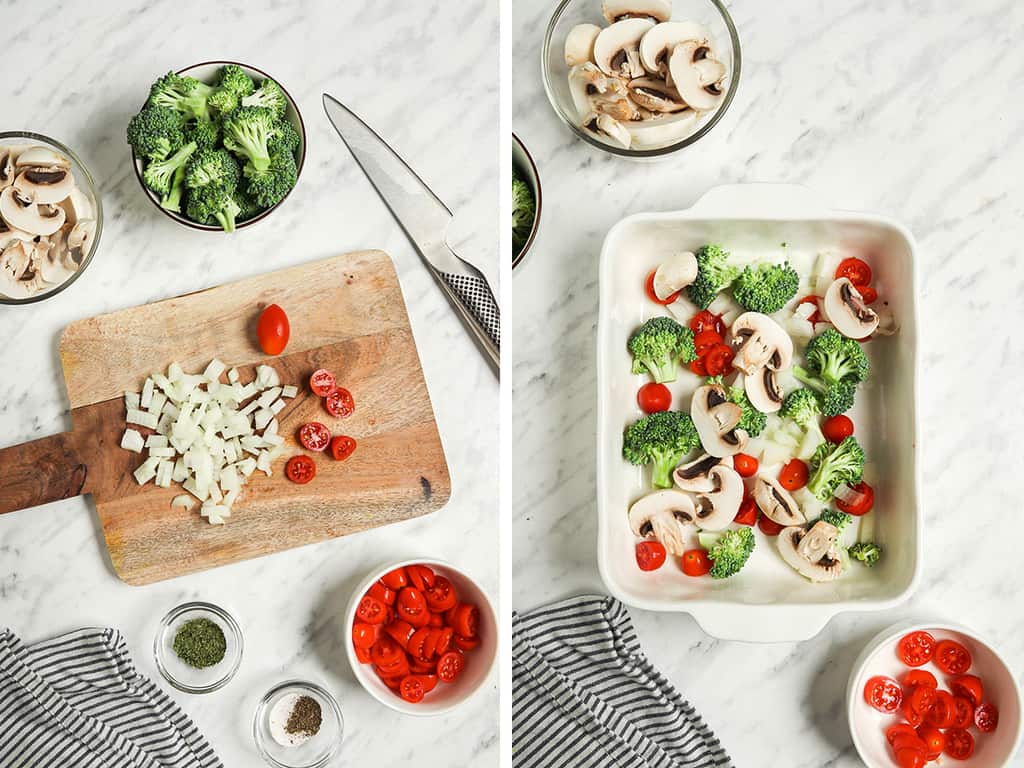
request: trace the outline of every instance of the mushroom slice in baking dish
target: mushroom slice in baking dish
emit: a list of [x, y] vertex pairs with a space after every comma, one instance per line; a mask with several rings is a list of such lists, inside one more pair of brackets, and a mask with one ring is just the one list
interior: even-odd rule
[[731, 344], [735, 353], [732, 366], [749, 375], [755, 374], [763, 366], [775, 371], [785, 370], [792, 364], [793, 350], [792, 340], [788, 333], [769, 316], [755, 312], [746, 312], [737, 317], [730, 328], [732, 339]]
[[879, 316], [865, 303], [861, 294], [848, 278], [843, 277], [835, 280], [829, 287], [824, 298], [823, 309], [825, 315], [839, 333], [853, 339], [862, 339], [871, 335], [879, 325]]
[[632, 505], [629, 511], [629, 521], [631, 529], [635, 535], [645, 538], [653, 536], [665, 546], [669, 554], [681, 556], [685, 550], [686, 527], [695, 523], [696, 511], [693, 500], [686, 494], [677, 489], [656, 491], [641, 498]]
[[784, 560], [799, 573], [814, 582], [825, 582], [837, 579], [843, 571], [843, 564], [834, 545], [839, 533], [834, 526], [824, 521], [818, 521], [809, 530], [803, 526], [792, 526], [784, 528], [777, 537], [777, 545], [780, 553]]
[[722, 85], [725, 75], [725, 67], [704, 62], [710, 55], [710, 47], [701, 41], [692, 40], [677, 45], [673, 50], [669, 59], [669, 72], [673, 83], [683, 100], [692, 108], [699, 111], [709, 111], [718, 107], [724, 96], [724, 89]]
[[669, 58], [672, 51], [677, 45], [690, 41], [700, 42], [710, 47], [707, 33], [702, 25], [691, 21], [670, 21], [658, 24], [647, 32], [641, 41], [640, 50], [641, 62], [646, 70], [653, 75], [658, 75], [663, 79], [670, 81]]
[[564, 55], [567, 66], [573, 67], [593, 61], [594, 44], [602, 28], [594, 24], [584, 23], [573, 27], [567, 35], [564, 47]]
[[778, 525], [790, 526], [801, 524], [806, 521], [806, 517], [793, 497], [774, 479], [760, 476], [755, 480], [754, 493], [754, 499], [761, 512]]
[[714, 489], [715, 483], [710, 474], [711, 470], [720, 466], [733, 468], [733, 460], [731, 456], [721, 457], [715, 457], [708, 454], [704, 454], [693, 461], [679, 466], [673, 473], [673, 478], [677, 487], [685, 491], [697, 493], [707, 492]]
[[712, 468], [709, 473], [713, 486], [712, 490], [698, 496], [695, 504], [697, 525], [703, 530], [716, 531], [725, 529], [732, 523], [738, 511], [744, 495], [744, 483], [739, 474], [730, 467], [719, 465]]
[[666, 259], [657, 267], [653, 281], [653, 290], [658, 299], [663, 301], [693, 283], [698, 273], [698, 264], [693, 252], [678, 252]]
[[763, 367], [751, 375], [743, 375], [743, 386], [747, 396], [754, 408], [763, 413], [774, 413], [781, 410], [784, 398], [782, 390], [779, 385], [776, 372], [767, 367]]
[[605, 74], [617, 76], [627, 80], [643, 77], [646, 73], [640, 60], [639, 47], [643, 35], [654, 26], [654, 22], [641, 18], [629, 18], [615, 23], [601, 31], [594, 43], [594, 62]]
[[629, 19], [645, 19], [654, 22], [665, 22], [671, 18], [672, 10], [671, 0], [604, 0], [602, 9], [604, 17], [610, 24]]
[[737, 428], [743, 415], [740, 406], [730, 401], [723, 387], [719, 385], [712, 384], [699, 387], [694, 393], [691, 400], [691, 417], [705, 451], [712, 456], [721, 457], [734, 455], [744, 449], [748, 441], [748, 433]]

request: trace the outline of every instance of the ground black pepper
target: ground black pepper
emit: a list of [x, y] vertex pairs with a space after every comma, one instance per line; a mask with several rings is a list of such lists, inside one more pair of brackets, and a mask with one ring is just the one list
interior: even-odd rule
[[285, 727], [285, 731], [290, 734], [301, 734], [309, 736], [313, 736], [318, 733], [322, 724], [322, 713], [320, 705], [316, 700], [308, 696], [301, 696], [294, 704]]
[[222, 628], [209, 618], [190, 619], [182, 624], [174, 637], [173, 648], [178, 657], [187, 664], [195, 668], [204, 668], [212, 666], [222, 661], [226, 653], [226, 641]]

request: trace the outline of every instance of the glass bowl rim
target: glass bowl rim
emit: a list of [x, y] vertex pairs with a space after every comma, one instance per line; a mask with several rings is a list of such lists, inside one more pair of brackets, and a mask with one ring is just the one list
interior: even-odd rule
[[315, 693], [327, 701], [339, 724], [339, 733], [326, 754], [313, 763], [303, 764], [300, 768], [321, 768], [336, 756], [343, 742], [345, 727], [345, 721], [341, 708], [333, 694], [320, 685], [309, 681], [297, 679], [289, 679], [272, 686], [264, 695], [257, 706], [253, 720], [253, 736], [258, 752], [265, 761], [276, 768], [297, 768], [297, 766], [281, 762], [267, 752], [260, 730], [260, 725], [271, 700], [280, 692], [289, 688], [300, 688]]
[[[244, 652], [244, 637], [240, 627], [231, 614], [214, 604], [202, 601], [190, 601], [172, 608], [161, 620], [154, 641], [153, 653], [156, 665], [164, 679], [177, 689], [187, 693], [198, 694], [208, 693], [221, 689], [233, 678], [240, 666]], [[166, 633], [177, 618], [190, 611], [204, 611], [212, 614], [223, 621], [236, 640], [237, 652], [232, 663], [226, 672], [218, 679], [206, 685], [190, 685], [179, 680], [172, 674], [163, 661], [162, 641]]]
[[519, 266], [524, 260], [528, 252], [534, 244], [538, 235], [543, 205], [543, 195], [540, 174], [535, 161], [525, 144], [515, 132], [512, 132], [513, 143], [519, 147], [531, 168], [535, 184], [536, 210], [529, 237], [523, 247], [513, 259], [513, 269]]

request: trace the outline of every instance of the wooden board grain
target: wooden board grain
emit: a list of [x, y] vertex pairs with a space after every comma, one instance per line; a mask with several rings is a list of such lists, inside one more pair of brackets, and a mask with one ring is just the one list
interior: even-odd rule
[[[13, 465], [50, 460], [47, 484], [59, 485], [65, 476], [83, 472], [72, 491], [48, 489], [48, 499], [83, 492], [93, 496], [115, 571], [133, 585], [153, 582], [430, 513], [444, 505], [450, 494], [450, 477], [397, 277], [388, 255], [378, 251], [364, 251], [304, 265], [199, 292], [74, 323], [62, 334], [61, 353], [72, 410], [73, 433], [27, 445], [19, 458], [17, 446], [0, 453]], [[211, 526], [196, 513], [169, 506], [180, 487], [137, 486], [131, 474], [142, 459], [118, 446], [125, 426], [124, 390], [139, 391], [146, 377], [178, 361], [187, 372], [200, 372], [214, 356], [239, 369], [245, 382], [259, 363], [273, 364], [284, 384], [295, 384], [301, 393], [277, 416], [288, 451], [275, 464], [272, 478], [254, 473], [225, 526]], [[298, 427], [310, 420], [323, 421], [334, 433], [355, 436], [359, 447], [350, 459], [340, 463], [316, 453], [317, 477], [307, 485], [296, 485], [283, 478], [285, 458], [303, 451], [295, 438]], [[320, 366], [332, 370], [357, 401], [355, 414], [344, 420], [332, 418], [308, 389], [308, 376]], [[267, 359], [256, 345], [254, 327], [260, 311], [272, 302], [287, 309], [292, 337], [284, 355]]]

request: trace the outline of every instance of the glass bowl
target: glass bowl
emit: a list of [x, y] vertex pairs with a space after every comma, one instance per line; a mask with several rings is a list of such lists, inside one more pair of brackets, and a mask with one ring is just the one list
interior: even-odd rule
[[[279, 684], [270, 689], [260, 702], [255, 713], [253, 728], [253, 735], [259, 753], [268, 764], [277, 768], [319, 768], [328, 764], [341, 748], [344, 729], [344, 721], [341, 710], [335, 698], [325, 689], [313, 683], [295, 680], [290, 680]], [[276, 704], [288, 695], [308, 696], [316, 701], [321, 707], [322, 721], [320, 731], [306, 741], [296, 746], [282, 746], [273, 738], [270, 728], [270, 718]]]
[[673, 21], [690, 20], [702, 24], [708, 32], [720, 59], [727, 64], [727, 88], [724, 97], [715, 110], [704, 115], [696, 125], [696, 130], [678, 142], [664, 146], [640, 149], [630, 149], [608, 142], [581, 127], [568, 82], [568, 69], [564, 57], [564, 47], [567, 34], [575, 26], [582, 23], [593, 23], [603, 27], [608, 24], [603, 18], [601, 0], [561, 0], [548, 25], [542, 47], [542, 74], [545, 91], [552, 106], [559, 117], [577, 136], [598, 149], [619, 156], [633, 158], [654, 158], [663, 157], [694, 144], [711, 131], [724, 115], [735, 97], [741, 73], [741, 53], [739, 37], [731, 17], [721, 0], [673, 0]]
[[13, 298], [0, 294], [0, 305], [12, 305], [31, 304], [51, 297], [66, 289], [82, 275], [91, 262], [100, 242], [103, 226], [103, 215], [101, 199], [91, 174], [76, 154], [61, 142], [41, 134], [27, 131], [2, 131], [0, 135], [0, 146], [31, 144], [46, 146], [68, 158], [78, 189], [86, 196], [93, 208], [96, 228], [92, 243], [77, 270], [63, 282], [50, 289], [25, 298]]
[[[203, 602], [190, 602], [178, 606], [170, 611], [161, 621], [154, 642], [154, 656], [157, 667], [165, 679], [178, 690], [195, 694], [211, 693], [223, 687], [233, 678], [241, 663], [244, 645], [241, 629], [233, 617], [219, 606]], [[195, 668], [180, 660], [173, 648], [174, 638], [181, 625], [188, 620], [206, 618], [217, 624], [223, 631], [226, 642], [225, 656], [218, 664], [202, 669]]]
[[513, 268], [517, 267], [525, 258], [527, 253], [535, 243], [540, 224], [542, 209], [542, 192], [539, 173], [536, 165], [526, 147], [517, 135], [513, 133], [512, 156], [513, 167], [524, 181], [528, 184], [534, 195], [536, 203], [536, 209], [530, 235], [520, 252], [514, 256]]

